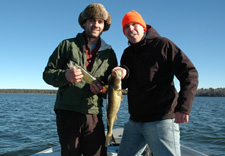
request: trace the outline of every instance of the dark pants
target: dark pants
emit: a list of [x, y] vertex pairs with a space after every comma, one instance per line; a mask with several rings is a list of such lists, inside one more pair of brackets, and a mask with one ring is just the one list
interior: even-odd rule
[[79, 156], [83, 153], [83, 156], [106, 156], [107, 154], [105, 144], [105, 137], [104, 126], [101, 115], [91, 114], [83, 114], [75, 112], [63, 110], [56, 110], [56, 115], [57, 129], [61, 146], [61, 155], [64, 156]]

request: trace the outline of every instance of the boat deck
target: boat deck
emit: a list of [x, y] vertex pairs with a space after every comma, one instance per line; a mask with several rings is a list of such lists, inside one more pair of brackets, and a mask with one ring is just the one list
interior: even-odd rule
[[[109, 147], [108, 146], [107, 155], [110, 156], [117, 156], [118, 151], [120, 142], [121, 142], [123, 132], [123, 128], [118, 128], [120, 129], [115, 129], [114, 128], [113, 133], [116, 143]], [[61, 150], [60, 146], [56, 146], [45, 150], [32, 155], [33, 156], [61, 156]], [[209, 156], [205, 154], [190, 148], [185, 146], [181, 145], [181, 156]], [[148, 148], [148, 145], [142, 155], [145, 156], [152, 156], [149, 146]]]

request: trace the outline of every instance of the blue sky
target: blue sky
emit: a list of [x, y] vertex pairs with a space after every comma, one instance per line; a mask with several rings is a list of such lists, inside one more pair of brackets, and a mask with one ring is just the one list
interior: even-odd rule
[[[0, 89], [57, 89], [43, 82], [42, 73], [47, 63], [49, 57], [60, 42], [65, 39], [74, 37], [78, 33], [83, 31], [78, 22], [78, 17], [80, 13], [85, 7], [91, 3], [102, 3], [110, 13], [112, 18], [112, 23], [109, 31], [104, 32], [102, 37], [107, 43], [111, 44], [117, 55], [118, 62], [124, 50], [127, 46], [127, 40], [122, 31], [122, 19], [125, 14], [132, 10], [138, 11], [142, 16], [147, 24], [151, 25], [158, 31], [160, 35], [168, 38], [173, 41], [176, 45], [182, 49], [195, 65], [199, 72], [199, 88], [225, 88], [225, 8], [225, 0], [191, 0], [187, 1], [173, 0], [170, 1], [166, 0], [143, 0], [137, 1], [131, 0], [127, 1], [123, 0], [100, 0], [96, 1], [88, 0], [82, 0], [80, 1], [72, 0], [2, 0], [0, 2], [0, 69], [1, 73], [0, 80]], [[180, 84], [176, 81], [176, 87]]]

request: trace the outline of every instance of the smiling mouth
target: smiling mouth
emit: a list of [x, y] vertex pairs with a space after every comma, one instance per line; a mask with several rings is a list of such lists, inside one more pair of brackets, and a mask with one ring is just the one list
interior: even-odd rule
[[97, 28], [92, 28], [91, 31], [99, 31], [99, 29]]
[[129, 35], [131, 37], [133, 37], [138, 34], [130, 33]]

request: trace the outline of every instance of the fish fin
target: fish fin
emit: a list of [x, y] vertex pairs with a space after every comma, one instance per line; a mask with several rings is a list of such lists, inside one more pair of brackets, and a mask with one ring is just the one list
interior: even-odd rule
[[116, 121], [118, 119], [116, 115], [114, 121]]
[[120, 90], [124, 93], [125, 93], [129, 92], [125, 89], [122, 89]]
[[127, 95], [128, 94], [128, 90], [126, 89], [122, 89], [122, 95]]
[[107, 90], [109, 86], [110, 85], [104, 85], [104, 86], [106, 89]]

